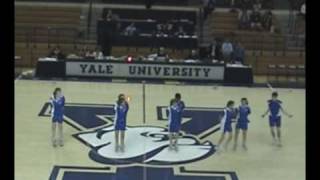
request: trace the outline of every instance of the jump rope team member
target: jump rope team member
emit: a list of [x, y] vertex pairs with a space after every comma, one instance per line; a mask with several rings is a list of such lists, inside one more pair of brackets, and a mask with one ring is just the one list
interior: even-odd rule
[[[55, 88], [54, 92], [52, 97], [50, 97], [51, 105], [52, 124], [52, 143], [53, 147], [56, 147], [59, 143], [60, 147], [64, 145], [63, 140], [63, 117], [65, 101], [65, 97], [63, 96], [61, 88]], [[58, 126], [58, 135], [56, 138], [56, 130]]]
[[243, 139], [242, 144], [242, 148], [245, 150], [247, 150], [246, 141], [247, 137], [247, 133], [248, 125], [249, 121], [248, 116], [251, 112], [251, 110], [248, 104], [248, 102], [247, 98], [242, 98], [241, 101], [241, 105], [238, 107], [237, 112], [237, 120], [235, 134], [235, 138], [233, 150], [236, 150], [237, 148], [237, 142], [240, 130], [242, 130]]
[[[280, 111], [284, 114], [288, 116], [290, 119], [292, 116], [292, 115], [286, 112], [281, 105], [283, 103], [279, 100], [278, 99], [278, 95], [277, 91], [272, 93], [272, 97], [269, 101], [268, 99], [268, 108], [266, 112], [262, 115], [263, 119], [268, 113], [270, 113], [269, 118], [269, 124], [274, 145], [282, 146], [281, 141], [281, 116]], [[277, 129], [277, 138], [276, 136], [275, 129]]]
[[169, 121], [169, 142], [170, 140], [169, 150], [175, 149], [173, 150], [177, 151], [178, 149], [178, 144], [177, 146], [178, 141], [182, 118], [182, 114], [185, 108], [185, 104], [184, 103], [181, 99], [181, 95], [180, 93], [176, 93], [175, 96], [175, 98], [170, 101], [170, 106], [168, 107], [169, 113], [168, 119]]
[[227, 105], [225, 109], [224, 110], [224, 114], [221, 120], [221, 127], [222, 133], [217, 145], [216, 144], [216, 148], [215, 148], [217, 152], [220, 152], [221, 148], [220, 147], [223, 142], [225, 138], [225, 134], [229, 133], [227, 141], [225, 143], [224, 148], [227, 149], [228, 145], [232, 139], [232, 119], [234, 119], [234, 113], [235, 115], [234, 108], [234, 101], [231, 100], [227, 102]]
[[[115, 120], [114, 124], [115, 134], [115, 150], [117, 153], [120, 149], [121, 152], [124, 152], [125, 147], [124, 143], [126, 126], [126, 122], [127, 114], [129, 109], [129, 105], [124, 94], [120, 94], [118, 97], [118, 99], [115, 104], [114, 108], [115, 114]], [[120, 142], [119, 139], [119, 135], [120, 137]]]

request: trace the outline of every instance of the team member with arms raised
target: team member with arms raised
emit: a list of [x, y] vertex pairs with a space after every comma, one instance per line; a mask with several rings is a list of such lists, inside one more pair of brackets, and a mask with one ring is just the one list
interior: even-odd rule
[[178, 144], [179, 133], [181, 125], [182, 118], [182, 114], [185, 108], [185, 104], [184, 103], [181, 99], [181, 95], [180, 93], [176, 93], [175, 96], [175, 98], [170, 101], [170, 106], [168, 107], [169, 113], [169, 118], [168, 116], [169, 124], [169, 139], [170, 141], [169, 150], [175, 149], [173, 150], [177, 151], [178, 149], [177, 143]]
[[[129, 109], [129, 105], [128, 102], [127, 102], [124, 94], [120, 94], [116, 103], [115, 104], [114, 108], [115, 114], [114, 122], [115, 136], [115, 150], [117, 153], [120, 149], [121, 152], [124, 152], [124, 142], [126, 126], [126, 122], [127, 114]], [[119, 140], [119, 135], [120, 137], [120, 143]]]
[[[278, 94], [277, 92], [273, 92], [272, 95], [272, 99], [268, 100], [268, 108], [266, 112], [262, 115], [263, 119], [268, 113], [270, 113], [269, 118], [269, 124], [274, 145], [278, 145], [280, 147], [282, 146], [281, 141], [281, 116], [280, 111], [286, 115], [290, 118], [292, 117], [292, 115], [286, 112], [282, 107], [282, 101], [278, 100]], [[277, 137], [276, 139], [275, 127], [277, 130]]]
[[217, 145], [216, 148], [215, 148], [217, 152], [219, 152], [221, 151], [220, 147], [223, 142], [225, 138], [225, 134], [229, 134], [227, 141], [225, 143], [224, 148], [227, 149], [228, 145], [232, 139], [232, 122], [235, 117], [235, 113], [233, 107], [234, 109], [234, 101], [231, 100], [227, 102], [227, 105], [225, 109], [224, 110], [224, 114], [221, 120], [221, 129], [222, 133], [219, 140]]
[[[56, 88], [53, 93], [53, 95], [54, 96], [50, 97], [51, 105], [52, 125], [52, 144], [55, 148], [59, 143], [60, 147], [64, 145], [63, 140], [63, 126], [62, 128], [63, 122], [63, 114], [65, 102], [65, 98], [62, 94], [62, 92], [61, 88]], [[56, 137], [56, 130], [58, 126], [58, 137]]]

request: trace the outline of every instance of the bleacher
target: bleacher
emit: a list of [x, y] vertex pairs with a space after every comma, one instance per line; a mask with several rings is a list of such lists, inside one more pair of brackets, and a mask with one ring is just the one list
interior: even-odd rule
[[[22, 57], [22, 60], [16, 61], [18, 66], [25, 66], [34, 67], [38, 58], [46, 55], [55, 45], [59, 45], [65, 54], [76, 52], [85, 45], [92, 49], [96, 48], [96, 42], [91, 40], [83, 40], [79, 41], [79, 30], [81, 22], [80, 16], [82, 11], [81, 7], [57, 6], [37, 6], [15, 5], [15, 55]], [[212, 37], [222, 37], [241, 42], [246, 50], [246, 54], [245, 63], [253, 66], [254, 73], [257, 75], [267, 75], [269, 64], [278, 65], [302, 65], [305, 61], [305, 57], [304, 48], [297, 48], [287, 47], [286, 40], [286, 36], [280, 33], [258, 32], [238, 29], [238, 14], [227, 12], [213, 12], [208, 19]], [[173, 17], [171, 21], [183, 24], [184, 28], [188, 32], [194, 31], [197, 18], [197, 12], [191, 10], [184, 12], [180, 10], [175, 11], [170, 9], [166, 10], [147, 10], [143, 8], [134, 8], [130, 10], [126, 8], [121, 9], [113, 7], [113, 13], [120, 15], [121, 29], [126, 27], [130, 22], [135, 22], [137, 26], [144, 33], [150, 33], [155, 27], [158, 21], [168, 20], [164, 17]], [[125, 43], [133, 41], [127, 38], [127, 41], [120, 41], [124, 44], [117, 44], [112, 49], [112, 56], [121, 56], [126, 55], [141, 56], [156, 52], [155, 48], [151, 49], [147, 42], [138, 41], [142, 46], [131, 46]], [[168, 51], [172, 58], [184, 58], [189, 54], [190, 50], [178, 51], [169, 48]], [[304, 33], [304, 22], [301, 18], [296, 25], [297, 29], [296, 33]], [[187, 19], [190, 21], [179, 21], [179, 19]], [[146, 21], [146, 17], [154, 21]], [[177, 46], [173, 43], [170, 43], [171, 46]], [[184, 42], [183, 44], [189, 44]]]
[[166, 21], [169, 19], [176, 20], [183, 19], [191, 21], [195, 23], [197, 18], [196, 13], [195, 11], [174, 10], [153, 9], [138, 8], [134, 9], [130, 9], [126, 8], [127, 9], [121, 8], [104, 8], [102, 14], [107, 14], [108, 9], [112, 10], [113, 14], [115, 14], [119, 15], [121, 19], [137, 19], [141, 20], [152, 19], [158, 21]]
[[17, 62], [17, 66], [34, 66], [38, 57], [46, 56], [51, 48], [56, 45], [66, 46], [68, 51], [71, 50], [70, 47], [73, 47], [78, 35], [78, 29], [80, 21], [80, 16], [81, 8], [69, 7], [36, 6], [15, 5], [15, 54], [22, 57], [22, 60]]
[[[156, 9], [148, 10], [144, 8], [135, 8], [129, 9], [125, 8], [104, 8], [102, 12], [102, 17], [107, 14], [108, 10], [112, 10], [112, 13], [117, 15], [119, 19], [116, 24], [120, 26], [116, 31], [114, 38], [113, 47], [128, 47], [124, 49], [135, 48], [138, 52], [140, 48], [148, 48], [151, 50], [147, 54], [151, 53], [153, 49], [158, 47], [163, 46], [171, 50], [180, 49], [178, 50], [188, 49], [188, 50], [192, 49], [197, 48], [198, 44], [197, 36], [196, 38], [195, 33], [195, 29], [197, 17], [197, 11], [193, 10], [172, 10]], [[155, 37], [154, 34], [155, 33], [157, 24], [161, 23], [165, 23], [169, 21], [173, 26], [172, 32], [176, 32], [179, 26], [182, 26], [189, 37], [185, 38], [169, 37]], [[98, 34], [97, 41], [100, 46], [102, 37], [105, 33], [106, 35], [105, 30], [113, 26], [107, 22], [99, 19], [97, 23], [97, 30]], [[122, 35], [123, 30], [133, 21], [140, 35], [134, 36], [126, 36]], [[127, 54], [128, 52], [124, 50], [123, 54]], [[173, 57], [176, 55], [174, 51]], [[111, 52], [114, 54], [114, 51]]]
[[[212, 37], [220, 37], [224, 39], [228, 39], [239, 42], [243, 45], [246, 51], [245, 64], [251, 65], [253, 68], [254, 74], [259, 75], [268, 75], [268, 64], [278, 65], [282, 64], [287, 66], [294, 65], [301, 65], [305, 63], [305, 55], [304, 51], [298, 50], [288, 50], [286, 42], [286, 36], [281, 33], [260, 32], [248, 30], [238, 30], [238, 13], [222, 12], [213, 12], [208, 19]], [[276, 26], [278, 26], [277, 18], [273, 17], [273, 22], [274, 20]]]
[[[80, 8], [66, 7], [59, 7], [37, 6], [15, 6], [15, 26], [16, 32], [15, 37], [17, 42], [26, 41], [26, 35], [33, 38], [33, 42], [44, 42], [49, 41], [65, 43], [65, 42], [69, 42], [75, 38], [77, 34], [77, 30], [79, 26], [80, 20], [80, 14], [81, 10]], [[55, 38], [48, 39], [53, 36]]]

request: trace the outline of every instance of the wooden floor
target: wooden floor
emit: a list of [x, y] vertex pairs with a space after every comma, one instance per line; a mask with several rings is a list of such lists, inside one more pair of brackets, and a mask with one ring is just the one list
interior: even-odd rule
[[[282, 106], [295, 116], [290, 119], [284, 116], [282, 122], [283, 148], [272, 146], [267, 118], [260, 118], [266, 109], [266, 100], [270, 98], [271, 91], [267, 88], [259, 88], [196, 86], [159, 85], [145, 84], [145, 117], [144, 119], [143, 84], [53, 81], [17, 80], [15, 84], [15, 180], [78, 180], [82, 179], [95, 180], [109, 179], [116, 180], [179, 180], [284, 180], [305, 180], [305, 90], [300, 89], [278, 89], [280, 99], [284, 102]], [[214, 152], [213, 148], [216, 144], [220, 134], [218, 119], [218, 115], [228, 100], [235, 100], [238, 106], [241, 97], [247, 97], [252, 109], [248, 134], [248, 152], [240, 148], [235, 152], [228, 150], [218, 154]], [[176, 92], [180, 92], [187, 107], [188, 117], [184, 117], [179, 152], [172, 152], [165, 149], [167, 141], [165, 138], [158, 141], [150, 141], [150, 138], [164, 137], [166, 125], [166, 114], [164, 108]], [[113, 137], [109, 130], [112, 126], [112, 107], [119, 93], [126, 93], [131, 97], [126, 140], [126, 151], [120, 155], [109, 150], [108, 142], [113, 144]], [[65, 121], [64, 126], [65, 146], [54, 148], [50, 145], [51, 123], [46, 103], [55, 87], [61, 87], [66, 98]], [[103, 133], [100, 139], [97, 132]], [[118, 159], [128, 160], [124, 163]], [[145, 131], [148, 135], [139, 133]]]

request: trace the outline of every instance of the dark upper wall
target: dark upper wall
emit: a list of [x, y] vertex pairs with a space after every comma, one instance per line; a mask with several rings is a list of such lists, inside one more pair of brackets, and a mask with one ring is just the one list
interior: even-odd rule
[[[294, 9], [299, 9], [301, 5], [306, 0], [262, 0], [263, 2], [263, 7], [266, 8], [271, 7], [274, 9], [289, 9], [292, 5]], [[202, 1], [203, 0], [198, 0], [199, 4], [194, 4], [198, 1], [190, 0], [152, 0], [154, 5], [158, 5], [179, 6], [189, 6], [190, 4], [195, 5], [200, 5]], [[136, 4], [143, 5], [148, 0], [93, 0], [94, 3], [102, 3], [121, 4]], [[66, 2], [83, 3], [87, 3], [91, 0], [14, 0], [17, 1], [23, 2], [31, 1], [36, 2], [34, 1], [43, 2], [62, 2], [60, 3]], [[218, 8], [219, 7], [230, 7], [230, 0], [216, 0]], [[235, 3], [239, 5], [239, 3], [240, 5], [242, 0], [235, 0]]]

